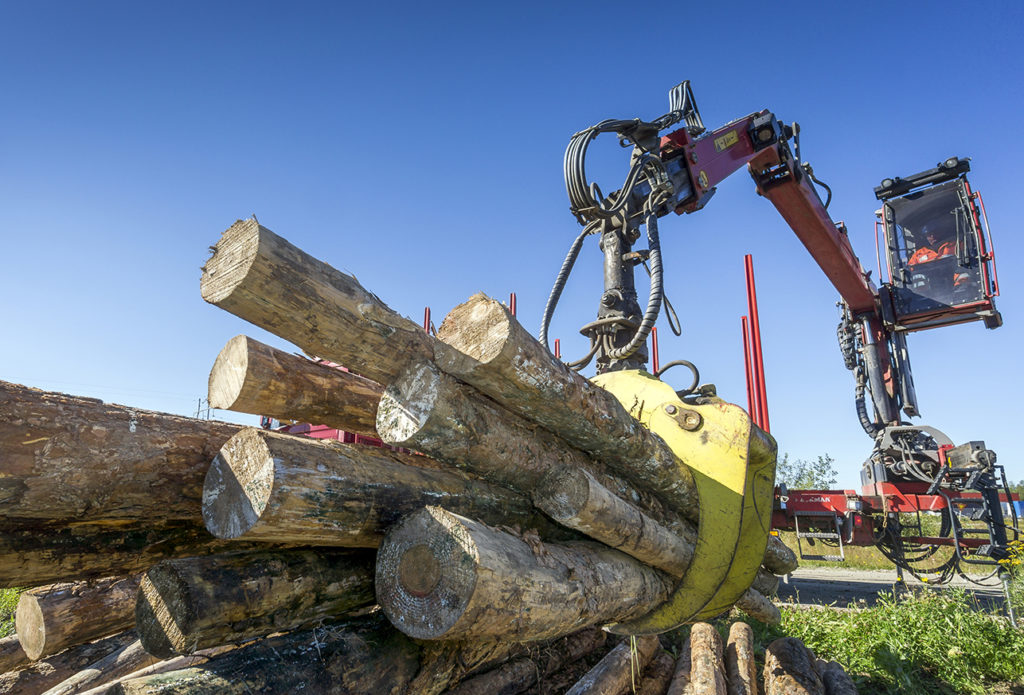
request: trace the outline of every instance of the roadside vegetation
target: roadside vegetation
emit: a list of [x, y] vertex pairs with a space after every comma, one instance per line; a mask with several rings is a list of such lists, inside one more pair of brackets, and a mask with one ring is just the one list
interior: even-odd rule
[[15, 630], [15, 611], [20, 593], [19, 589], [0, 589], [0, 638], [6, 637], [13, 634]]

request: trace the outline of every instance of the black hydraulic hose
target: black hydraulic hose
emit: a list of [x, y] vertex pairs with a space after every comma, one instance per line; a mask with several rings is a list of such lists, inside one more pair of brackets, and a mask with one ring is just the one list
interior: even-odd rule
[[858, 418], [863, 429], [869, 437], [875, 438], [881, 430], [883, 428], [868, 416], [865, 399], [865, 381], [861, 369], [857, 368], [857, 379], [855, 395], [855, 402]]
[[540, 342], [548, 348], [548, 332], [550, 321], [553, 315], [561, 294], [578, 256], [585, 238], [596, 232], [598, 227], [598, 223], [591, 223], [585, 227], [573, 243], [563, 262], [548, 299], [543, 313], [539, 336]]

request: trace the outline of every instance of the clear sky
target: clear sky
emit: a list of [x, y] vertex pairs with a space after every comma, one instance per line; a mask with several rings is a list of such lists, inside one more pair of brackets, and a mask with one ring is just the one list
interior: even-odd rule
[[[865, 267], [875, 267], [872, 188], [883, 178], [923, 170], [952, 155], [973, 157], [972, 183], [984, 194], [995, 239], [1005, 327], [991, 332], [978, 323], [910, 336], [910, 345], [924, 422], [944, 430], [957, 442], [981, 438], [999, 453], [1012, 478], [1024, 478], [1014, 447], [1019, 444], [1024, 246], [1019, 230], [1024, 4], [998, 1], [983, 3], [563, 3], [217, 3], [9, 2], [0, 4], [0, 286], [5, 300], [0, 347], [0, 379], [147, 408], [192, 415], [205, 392], [208, 371], [224, 342], [240, 332], [289, 350], [288, 344], [201, 301], [198, 280], [210, 247], [236, 218], [251, 216], [311, 254], [349, 272], [398, 311], [419, 321], [428, 303], [438, 324], [448, 310], [479, 290], [501, 299], [516, 290], [521, 321], [535, 332], [551, 283], [578, 226], [568, 212], [561, 160], [571, 134], [604, 118], [653, 118], [667, 111], [667, 90], [688, 78], [709, 129], [763, 108], [802, 125], [802, 153], [833, 190], [832, 216], [846, 221]], [[858, 469], [871, 447], [855, 418], [852, 375], [844, 369], [835, 341], [837, 294], [778, 215], [741, 171], [723, 184], [705, 211], [661, 221], [667, 292], [684, 321], [681, 339], [662, 329], [661, 360], [689, 358], [726, 398], [745, 403], [739, 315], [745, 313], [742, 255], [754, 254], [773, 433], [790, 457], [834, 456], [843, 486], [859, 486]], [[571, 358], [585, 350], [577, 329], [594, 318], [601, 290], [600, 257], [594, 243], [582, 255], [551, 328]], [[612, 144], [596, 176], [606, 192], [618, 186], [626, 169]]]

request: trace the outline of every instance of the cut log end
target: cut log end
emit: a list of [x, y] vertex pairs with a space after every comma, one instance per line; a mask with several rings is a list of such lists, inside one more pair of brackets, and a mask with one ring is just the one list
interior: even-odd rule
[[[214, 459], [207, 474], [204, 485], [202, 510], [205, 524], [210, 533], [219, 538], [230, 539], [243, 535], [258, 522], [270, 499], [275, 477], [275, 463], [269, 449], [257, 430], [244, 430], [228, 441]], [[223, 502], [224, 496], [231, 501], [227, 504]]]
[[403, 443], [411, 440], [423, 429], [435, 407], [440, 377], [434, 366], [424, 362], [409, 368], [402, 377], [384, 391], [378, 407], [376, 429], [380, 437], [385, 441], [391, 443]]
[[19, 598], [15, 613], [15, 623], [17, 627], [18, 638], [25, 653], [32, 660], [37, 660], [43, 655], [46, 643], [45, 619], [36, 596], [31, 593], [24, 593]]
[[452, 522], [452, 516], [439, 508], [428, 507], [421, 512], [409, 516], [390, 531], [378, 554], [375, 583], [378, 600], [391, 621], [409, 636], [420, 639], [435, 639], [445, 634], [461, 618], [477, 581], [476, 551], [474, 541], [460, 524]]
[[247, 371], [250, 338], [244, 335], [239, 335], [231, 339], [219, 353], [210, 374], [208, 384], [208, 398], [210, 407], [218, 409], [233, 410], [235, 405], [244, 390]]
[[512, 320], [508, 310], [497, 301], [479, 293], [449, 312], [438, 331], [438, 339], [459, 352], [455, 353], [448, 351], [435, 351], [439, 366], [446, 372], [457, 374], [465, 370], [456, 365], [468, 358], [472, 364], [487, 364], [497, 357], [508, 344], [512, 328]]
[[149, 569], [142, 581], [138, 591], [135, 609], [135, 622], [143, 648], [151, 655], [164, 660], [189, 651], [185, 636], [189, 631], [189, 619], [193, 614], [191, 609], [193, 602], [190, 597], [188, 584], [179, 576], [174, 563], [163, 563]]
[[204, 300], [213, 304], [217, 304], [225, 300], [246, 277], [250, 268], [257, 257], [261, 227], [254, 218], [236, 221], [223, 235], [214, 249], [213, 255], [204, 266], [200, 286], [201, 294]]

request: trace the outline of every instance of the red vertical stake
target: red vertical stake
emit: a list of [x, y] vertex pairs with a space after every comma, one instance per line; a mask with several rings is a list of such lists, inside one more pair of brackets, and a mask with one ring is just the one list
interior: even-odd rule
[[426, 306], [424, 312], [424, 320], [423, 325], [425, 332], [430, 333], [431, 313], [430, 306]]
[[750, 339], [752, 348], [753, 364], [757, 400], [760, 419], [758, 423], [763, 430], [770, 433], [770, 425], [769, 420], [761, 341], [752, 256], [748, 254], [744, 257], [747, 286], [748, 312], [750, 319]]
[[752, 373], [752, 362], [750, 350], [750, 345], [748, 321], [747, 315], [741, 317], [742, 338], [745, 370], [745, 379], [747, 395], [748, 412], [752, 420], [756, 423], [760, 422], [757, 399], [755, 394], [754, 377]]
[[657, 327], [652, 327], [651, 332], [651, 344], [652, 348], [651, 353], [653, 374], [657, 374], [660, 366], [659, 357], [659, 350], [657, 332]]
[[509, 309], [512, 316], [515, 317], [517, 314], [516, 297], [516, 293], [514, 292], [510, 293], [509, 305]]
[[560, 339], [555, 338], [554, 343], [554, 354], [555, 358], [559, 359], [561, 358], [560, 347]]

